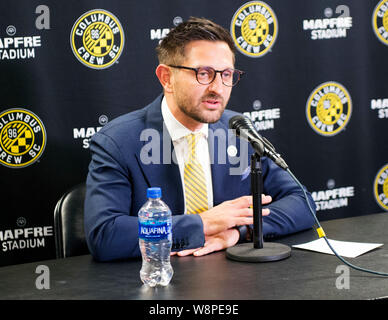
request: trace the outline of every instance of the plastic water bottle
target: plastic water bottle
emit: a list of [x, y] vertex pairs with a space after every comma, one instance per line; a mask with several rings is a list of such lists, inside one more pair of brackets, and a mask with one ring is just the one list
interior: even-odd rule
[[140, 273], [140, 277], [143, 283], [152, 287], [159, 285], [165, 286], [168, 285], [173, 275], [173, 270], [170, 261], [170, 255], [172, 243], [172, 222], [171, 211], [167, 205], [161, 199], [161, 188], [148, 188], [147, 193], [148, 201], [143, 205], [138, 214], [139, 226], [139, 244], [142, 256], [142, 267]]

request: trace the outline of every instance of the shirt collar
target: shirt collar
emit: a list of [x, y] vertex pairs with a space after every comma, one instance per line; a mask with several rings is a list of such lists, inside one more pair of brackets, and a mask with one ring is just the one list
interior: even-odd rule
[[187, 128], [177, 120], [171, 112], [167, 104], [167, 102], [165, 96], [164, 96], [162, 100], [161, 106], [162, 116], [168, 131], [171, 137], [172, 141], [176, 141], [192, 133], [198, 132], [202, 132], [202, 133], [207, 139], [208, 135], [208, 124], [204, 123], [200, 130], [193, 132]]

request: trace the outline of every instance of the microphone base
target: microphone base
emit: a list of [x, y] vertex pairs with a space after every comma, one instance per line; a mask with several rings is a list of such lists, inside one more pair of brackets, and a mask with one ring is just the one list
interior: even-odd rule
[[226, 257], [232, 260], [243, 262], [269, 262], [282, 260], [288, 258], [291, 254], [291, 249], [289, 246], [278, 243], [263, 243], [263, 248], [254, 248], [253, 243], [245, 243], [231, 247], [226, 250]]

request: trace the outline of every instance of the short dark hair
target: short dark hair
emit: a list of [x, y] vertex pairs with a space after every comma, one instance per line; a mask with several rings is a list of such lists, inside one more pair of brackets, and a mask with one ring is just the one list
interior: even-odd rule
[[204, 18], [190, 17], [188, 20], [181, 23], [170, 31], [168, 34], [160, 43], [156, 48], [159, 63], [168, 64], [180, 64], [185, 56], [185, 46], [192, 41], [200, 40], [215, 41], [223, 41], [228, 45], [232, 52], [234, 60], [234, 51], [235, 49], [234, 42], [230, 34], [226, 29], [210, 20]]

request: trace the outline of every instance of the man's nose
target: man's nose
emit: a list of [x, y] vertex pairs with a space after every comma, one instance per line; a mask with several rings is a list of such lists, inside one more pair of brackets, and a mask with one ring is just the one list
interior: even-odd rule
[[217, 73], [215, 78], [214, 81], [209, 84], [209, 88], [208, 86], [209, 91], [215, 92], [220, 94], [223, 90], [225, 86], [224, 86], [221, 75], [220, 73]]

